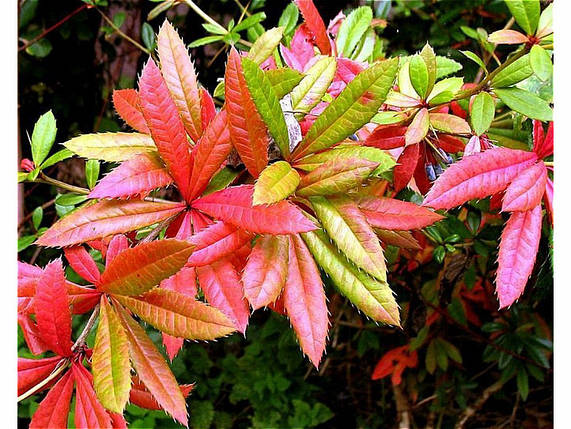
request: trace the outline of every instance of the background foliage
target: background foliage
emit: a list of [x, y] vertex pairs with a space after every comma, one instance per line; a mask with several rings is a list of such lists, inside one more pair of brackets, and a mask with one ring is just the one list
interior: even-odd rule
[[[254, 313], [246, 339], [237, 335], [206, 345], [188, 344], [173, 362], [173, 371], [180, 383], [198, 382], [189, 400], [192, 427], [393, 427], [404, 413], [411, 414], [416, 427], [453, 427], [467, 407], [474, 407], [485, 394], [493, 395], [470, 421], [470, 427], [550, 427], [552, 411], [552, 372], [549, 368], [552, 325], [552, 279], [549, 237], [542, 237], [536, 267], [523, 299], [508, 312], [498, 312], [492, 286], [495, 251], [504, 220], [488, 216], [488, 200], [452, 211], [447, 220], [427, 229], [424, 251], [402, 256], [386, 254], [391, 264], [391, 280], [406, 315], [403, 330], [386, 329], [368, 322], [328, 285], [332, 326], [326, 358], [318, 373], [302, 355], [286, 319], [268, 311]], [[19, 52], [19, 96], [20, 142], [26, 142], [38, 117], [52, 108], [57, 119], [59, 143], [81, 133], [119, 130], [122, 126], [110, 103], [112, 89], [133, 87], [147, 55], [118, 35], [101, 14], [109, 18], [120, 30], [149, 49], [162, 19], [146, 20], [157, 2], [138, 0], [97, 0], [98, 8], [88, 8], [80, 1], [20, 0], [20, 47], [46, 31], [44, 37]], [[385, 29], [379, 29], [387, 55], [415, 53], [428, 41], [439, 55], [448, 56], [462, 63], [466, 83], [476, 78], [478, 67], [457, 51], [468, 49], [490, 57], [485, 34], [503, 28], [510, 15], [502, 0], [420, 1], [374, 1], [375, 18], [386, 19]], [[50, 225], [58, 214], [78, 202], [61, 200], [53, 187], [27, 183], [22, 189], [20, 237], [33, 236], [40, 227]], [[390, 378], [370, 380], [378, 360], [391, 350], [407, 344], [418, 354], [418, 364], [403, 371], [403, 383], [394, 386]], [[216, 55], [223, 44], [212, 44], [191, 49], [201, 83], [212, 93], [224, 69], [225, 55]], [[192, 41], [205, 36], [201, 18], [181, 4], [167, 13], [184, 40]], [[128, 406], [126, 416], [132, 427], [177, 427], [164, 413]], [[49, 173], [53, 177], [85, 187], [84, 161], [71, 158]], [[242, 12], [235, 1], [197, 2], [216, 21], [226, 24]], [[529, 120], [522, 125], [517, 116], [499, 127], [501, 136], [531, 148]], [[249, 11], [265, 11], [264, 28], [275, 27], [288, 0], [251, 1]], [[21, 240], [19, 259], [42, 265], [60, 253], [48, 248], [38, 257], [37, 248]], [[326, 23], [342, 9], [346, 11], [359, 5], [357, 1], [315, 1]], [[24, 428], [42, 396], [22, 401], [17, 415]], [[530, 83], [548, 95], [550, 84]], [[30, 157], [28, 144], [20, 144], [22, 157]], [[25, 342], [19, 337], [20, 356], [26, 356]], [[483, 218], [488, 224], [482, 229], [477, 228]], [[158, 333], [154, 342], [162, 348]]]

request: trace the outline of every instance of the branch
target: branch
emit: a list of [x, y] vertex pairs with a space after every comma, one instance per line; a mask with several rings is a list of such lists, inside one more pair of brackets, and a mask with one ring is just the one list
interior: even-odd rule
[[72, 352], [74, 352], [81, 346], [85, 344], [85, 341], [91, 330], [92, 329], [99, 314], [99, 303], [94, 308], [94, 309], [86, 325], [81, 333], [72, 347]]
[[69, 366], [69, 360], [65, 359], [62, 359], [56, 368], [52, 372], [51, 374], [42, 381], [31, 388], [27, 391], [21, 395], [17, 397], [17, 403], [27, 398], [32, 395], [38, 391], [59, 375], [65, 369]]
[[480, 398], [474, 402], [474, 404], [466, 408], [460, 416], [458, 421], [454, 429], [463, 429], [467, 421], [476, 414], [476, 413], [484, 404], [489, 398], [493, 394], [501, 389], [505, 383], [504, 381], [500, 380], [486, 388], [483, 392]]
[[151, 51], [143, 46], [139, 43], [126, 34], [120, 30], [120, 28], [116, 26], [112, 20], [104, 14], [101, 10], [96, 7], [95, 8], [103, 18], [119, 35], [139, 49], [145, 53], [150, 55]]

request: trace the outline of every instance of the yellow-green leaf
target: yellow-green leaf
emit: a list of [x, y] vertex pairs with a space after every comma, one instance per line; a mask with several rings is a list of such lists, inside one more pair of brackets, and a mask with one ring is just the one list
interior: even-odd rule
[[258, 37], [248, 52], [248, 58], [260, 66], [274, 51], [283, 37], [284, 27], [276, 27], [267, 31]]
[[529, 35], [534, 34], [537, 28], [540, 15], [540, 4], [539, 0], [505, 0], [506, 4], [519, 26]]
[[109, 305], [106, 297], [102, 297], [100, 306], [99, 321], [92, 358], [92, 367], [94, 387], [98, 397], [103, 406], [114, 413], [122, 413], [129, 398], [131, 383], [128, 340], [126, 333], [113, 307]]
[[530, 55], [528, 54], [518, 59], [499, 72], [491, 81], [492, 87], [497, 88], [506, 87], [519, 82], [527, 78], [533, 74], [533, 70], [530, 64]]
[[553, 112], [548, 103], [533, 93], [517, 88], [507, 88], [499, 89], [500, 88], [494, 90], [495, 94], [511, 109], [532, 119], [536, 119], [542, 121], [553, 121]]
[[413, 87], [418, 95], [423, 99], [425, 98], [428, 92], [429, 78], [428, 69], [426, 63], [420, 55], [414, 55], [411, 59], [409, 63], [409, 68], [410, 80]]
[[429, 113], [430, 124], [436, 129], [442, 131], [446, 133], [457, 134], [471, 134], [471, 129], [468, 123], [462, 118], [454, 115], [443, 113]]
[[295, 70], [285, 67], [268, 70], [264, 72], [271, 84], [276, 95], [279, 99], [283, 98], [287, 94], [291, 92], [300, 82], [304, 76], [303, 74]]
[[295, 112], [307, 113], [318, 103], [326, 92], [334, 77], [336, 69], [336, 62], [334, 57], [324, 57], [319, 60], [305, 72], [305, 76], [295, 88], [291, 91], [292, 107]]
[[69, 150], [82, 157], [90, 159], [97, 159], [110, 162], [117, 162], [126, 160], [136, 155], [156, 151], [156, 147], [150, 135], [135, 133], [129, 133], [120, 132], [116, 133], [105, 133], [85, 134], [71, 139], [64, 144]]
[[530, 56], [530, 64], [533, 71], [537, 76], [540, 80], [545, 81], [549, 80], [553, 75], [553, 66], [550, 54], [544, 49], [540, 45], [535, 45], [531, 47]]
[[268, 204], [272, 204], [283, 200], [295, 191], [300, 181], [299, 174], [285, 161], [278, 161], [265, 168], [260, 175], [254, 187], [253, 201], [253, 205]]
[[413, 120], [408, 127], [405, 136], [405, 144], [408, 145], [415, 144], [421, 141], [426, 135], [428, 131], [430, 123], [428, 110], [425, 107], [416, 114]]
[[490, 126], [495, 116], [495, 104], [493, 99], [487, 92], [481, 92], [474, 98], [471, 109], [470, 118], [474, 131], [478, 136], [486, 132]]

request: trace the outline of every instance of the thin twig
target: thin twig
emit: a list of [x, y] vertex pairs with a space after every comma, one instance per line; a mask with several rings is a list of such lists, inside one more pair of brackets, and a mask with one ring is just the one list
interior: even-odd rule
[[99, 314], [99, 303], [94, 308], [92, 313], [88, 321], [83, 330], [72, 347], [72, 352], [75, 352], [78, 348], [84, 344], [86, 339], [94, 325], [97, 318]]
[[115, 25], [113, 21], [102, 12], [99, 8], [95, 7], [95, 8], [100, 14], [107, 23], [122, 37], [129, 42], [142, 51], [147, 54], [151, 54], [151, 51], [143, 46], [139, 43], [126, 34], [120, 30], [120, 28]]
[[53, 25], [46, 29], [41, 33], [37, 36], [30, 40], [25, 42], [24, 45], [20, 46], [18, 49], [19, 52], [27, 48], [37, 42], [43, 38], [52, 31], [56, 29], [62, 25], [72, 17], [89, 6], [86, 4], [84, 4], [69, 14]]
[[[28, 221], [33, 217], [33, 213], [35, 213], [32, 211], [25, 216], [20, 223], [19, 222], [18, 229], [19, 229]], [[55, 198], [45, 203], [40, 206], [43, 209], [45, 209], [49, 207], [55, 203]]]
[[160, 222], [149, 234], [142, 239], [141, 239], [139, 243], [147, 243], [155, 239], [164, 228], [168, 227], [168, 226], [174, 219], [174, 218], [178, 216], [178, 212], [177, 214]]
[[38, 391], [58, 376], [62, 371], [68, 367], [69, 361], [66, 359], [62, 359], [56, 368], [52, 372], [50, 375], [40, 382], [21, 395], [17, 397], [17, 403], [27, 398], [32, 395]]

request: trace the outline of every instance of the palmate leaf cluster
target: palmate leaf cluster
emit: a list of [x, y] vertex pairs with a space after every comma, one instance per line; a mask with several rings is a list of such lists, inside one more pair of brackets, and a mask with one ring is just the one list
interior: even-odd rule
[[[457, 251], [456, 243], [474, 236], [441, 236], [439, 222], [446, 218], [446, 211], [474, 200], [500, 197], [499, 209], [510, 214], [499, 244], [496, 290], [501, 308], [511, 306], [522, 294], [532, 272], [541, 236], [544, 206], [551, 221], [553, 132], [551, 105], [523, 85], [530, 76], [545, 82], [551, 75], [552, 34], [549, 7], [540, 14], [526, 2], [511, 1], [508, 5], [523, 33], [493, 32], [487, 41], [518, 45], [513, 54], [491, 72], [482, 58], [469, 51], [463, 53], [482, 68], [482, 81], [472, 84], [455, 75], [463, 68], [458, 62], [436, 54], [428, 43], [416, 55], [385, 58], [371, 7], [362, 6], [326, 26], [311, 0], [298, 0], [286, 9], [278, 27], [259, 33], [250, 49], [229, 48], [224, 78], [212, 95], [199, 83], [187, 46], [167, 19], [147, 46], [157, 51], [144, 65], [136, 89], [120, 89], [112, 93], [115, 110], [132, 132], [83, 134], [64, 143], [64, 148], [49, 157], [57, 132], [54, 115], [48, 111], [36, 124], [31, 138], [32, 160], [23, 161], [19, 181], [42, 181], [65, 187], [45, 175], [44, 169], [74, 155], [85, 158], [88, 189], [66, 187], [75, 192], [57, 197], [60, 219], [48, 228], [41, 228], [42, 210], [33, 213], [35, 234], [19, 241], [20, 250], [30, 245], [61, 248], [75, 278], [67, 278], [60, 258], [43, 267], [19, 263], [19, 321], [30, 351], [36, 355], [50, 350], [56, 357], [20, 360], [19, 396], [38, 392], [47, 376], [56, 380], [33, 417], [31, 428], [49, 424], [66, 427], [71, 398], [75, 397], [75, 426], [113, 427], [126, 424], [122, 414], [128, 402], [149, 409], [162, 409], [183, 425], [189, 424], [185, 399], [195, 385], [179, 383], [146, 331], [143, 322], [158, 330], [171, 361], [184, 346], [184, 340], [213, 340], [239, 332], [246, 335], [251, 312], [266, 307], [288, 318], [300, 348], [317, 369], [326, 351], [331, 320], [323, 280], [330, 282], [365, 318], [388, 326], [401, 327], [401, 308], [387, 278], [387, 260], [393, 251], [413, 252], [426, 247], [426, 237], [435, 243], [433, 258], [440, 261]], [[529, 151], [491, 138], [498, 111], [533, 119], [533, 149]], [[259, 12], [225, 29], [210, 24], [204, 28], [215, 35], [193, 42], [192, 46], [221, 41], [240, 48], [240, 30], [250, 34], [266, 16]], [[419, 365], [415, 349], [425, 342], [423, 337], [415, 347], [404, 346], [379, 363], [374, 378], [393, 374], [393, 384], [400, 384], [403, 370]], [[429, 373], [463, 359], [458, 349], [442, 338], [427, 340], [426, 366]], [[72, 342], [72, 315], [88, 313], [97, 322], [93, 347], [88, 349], [83, 335]], [[327, 410], [301, 402], [292, 405], [300, 415], [315, 415], [309, 426], [328, 419]], [[416, 202], [401, 198], [406, 187], [418, 192]], [[113, 163], [114, 169], [99, 179], [100, 163]], [[157, 199], [158, 190], [167, 188], [175, 198]], [[480, 227], [470, 224], [473, 234]]]

